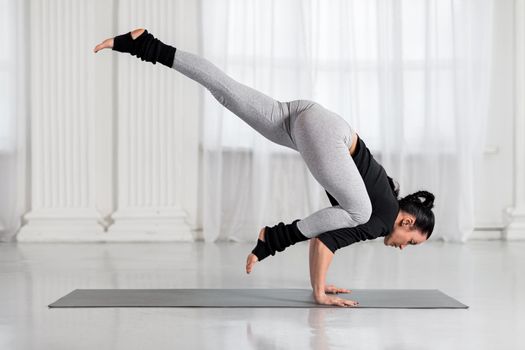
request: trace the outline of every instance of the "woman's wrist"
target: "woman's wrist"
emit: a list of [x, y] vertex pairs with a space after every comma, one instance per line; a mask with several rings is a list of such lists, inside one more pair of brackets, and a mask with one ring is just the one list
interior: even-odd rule
[[326, 297], [326, 293], [324, 291], [322, 292], [318, 292], [320, 293], [314, 292], [314, 300], [318, 301], [321, 300]]
[[317, 286], [313, 288], [313, 293], [315, 297], [326, 295], [324, 286], [320, 287], [317, 287]]

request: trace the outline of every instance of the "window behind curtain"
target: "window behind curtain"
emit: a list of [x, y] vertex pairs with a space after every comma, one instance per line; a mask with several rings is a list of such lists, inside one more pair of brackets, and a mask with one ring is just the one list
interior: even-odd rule
[[[391, 108], [381, 99], [379, 67], [384, 64], [378, 56], [378, 30], [388, 24], [382, 23], [385, 14], [379, 17], [375, 1], [360, 0], [345, 3], [342, 7], [342, 2], [318, 1], [313, 3], [311, 23], [304, 24], [318, 29], [317, 57], [312, 65], [318, 69], [314, 90], [315, 100], [338, 113], [351, 124], [366, 132], [369, 143], [381, 147], [381, 132], [380, 107]], [[400, 5], [399, 33], [385, 35], [385, 30], [381, 32], [382, 44], [399, 34], [402, 73], [401, 82], [403, 88], [396, 102], [401, 105], [405, 142], [409, 149], [417, 150], [428, 135], [429, 128], [442, 141], [453, 139], [453, 96], [451, 3], [446, 1], [401, 0]], [[269, 13], [261, 13], [258, 5], [253, 8], [245, 3], [238, 6], [231, 0], [229, 8], [229, 40], [226, 46], [228, 58], [228, 71], [234, 76], [240, 77], [248, 62], [255, 62], [263, 71], [277, 69], [279, 76], [278, 84], [287, 85], [289, 89], [295, 89], [293, 79], [285, 79], [288, 74], [291, 78], [297, 70], [297, 57], [285, 54], [292, 52], [289, 48], [279, 47], [281, 42], [294, 43], [294, 36], [282, 40], [274, 37], [289, 35], [296, 36], [295, 29], [286, 31], [282, 20], [276, 19], [271, 61], [267, 51], [257, 55], [245, 54], [246, 40], [258, 40], [257, 33], [270, 28], [257, 28], [255, 24], [263, 21], [252, 16], [263, 18], [270, 16], [300, 16], [300, 9], [292, 8], [293, 2], [275, 1], [261, 8]], [[224, 147], [249, 148], [252, 143], [251, 131], [238, 118], [223, 118], [223, 140]], [[341, 45], [353, 45], [355, 57], [349, 57], [350, 50]], [[353, 6], [353, 18], [342, 12]], [[279, 92], [271, 97], [279, 99]], [[277, 87], [282, 94], [283, 87]], [[269, 79], [263, 74], [261, 79]], [[252, 85], [244, 79], [247, 85]], [[354, 35], [349, 34], [353, 29]]]

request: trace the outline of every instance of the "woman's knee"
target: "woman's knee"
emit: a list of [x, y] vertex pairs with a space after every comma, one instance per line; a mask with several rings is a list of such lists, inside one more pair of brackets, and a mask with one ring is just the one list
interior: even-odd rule
[[354, 221], [359, 225], [367, 223], [370, 219], [371, 215], [371, 211], [370, 213], [361, 214], [353, 217]]
[[359, 225], [363, 224], [369, 221], [372, 214], [372, 207], [370, 199], [367, 199], [362, 201], [357, 209], [356, 209], [349, 211], [352, 220], [356, 222]]

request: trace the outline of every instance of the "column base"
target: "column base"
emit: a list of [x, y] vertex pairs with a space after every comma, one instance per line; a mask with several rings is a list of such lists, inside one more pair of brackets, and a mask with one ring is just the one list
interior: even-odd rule
[[502, 236], [503, 240], [521, 240], [525, 239], [525, 208], [508, 208], [507, 211], [508, 225], [503, 229]]
[[106, 240], [118, 242], [145, 242], [172, 241], [193, 242], [194, 238], [190, 228], [186, 221], [187, 214], [182, 209], [166, 208], [148, 208], [140, 209], [135, 208], [129, 209], [119, 210], [112, 215], [114, 222], [108, 229]]
[[16, 242], [87, 242], [96, 241], [97, 237], [104, 234], [104, 221], [99, 213], [93, 209], [43, 209], [33, 211], [23, 216], [28, 222], [21, 228], [16, 237]]

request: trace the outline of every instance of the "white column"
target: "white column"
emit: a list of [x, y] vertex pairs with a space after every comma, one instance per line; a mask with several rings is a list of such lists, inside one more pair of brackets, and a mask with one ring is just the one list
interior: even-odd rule
[[507, 209], [508, 224], [504, 231], [504, 238], [509, 239], [525, 239], [525, 36], [525, 0], [515, 0], [515, 87], [515, 114], [514, 137], [514, 163], [515, 167], [514, 172], [514, 206]]
[[96, 137], [94, 112], [95, 98], [95, 68], [90, 50], [95, 40], [92, 22], [95, 18], [94, 2], [49, 0], [45, 1], [31, 1], [31, 136], [31, 211], [23, 217], [26, 221], [18, 235], [18, 241], [64, 241], [93, 240], [104, 231], [102, 218], [96, 208], [95, 181], [97, 166], [95, 155]]
[[[186, 192], [183, 186], [184, 177], [189, 169], [183, 168], [186, 152], [192, 152], [196, 145], [184, 143], [184, 118], [196, 118], [196, 116], [184, 114], [184, 107], [182, 84], [184, 77], [178, 72], [159, 63], [153, 65], [128, 54], [118, 54], [118, 138], [117, 211], [110, 217], [115, 221], [108, 229], [108, 240], [122, 241], [193, 240], [186, 211], [183, 207], [183, 196]], [[118, 26], [118, 33], [125, 33], [136, 28], [145, 28], [166, 44], [176, 45], [184, 34], [184, 23], [180, 20], [185, 12], [184, 1], [175, 2], [167, 0], [152, 3], [133, 0], [119, 1]]]

